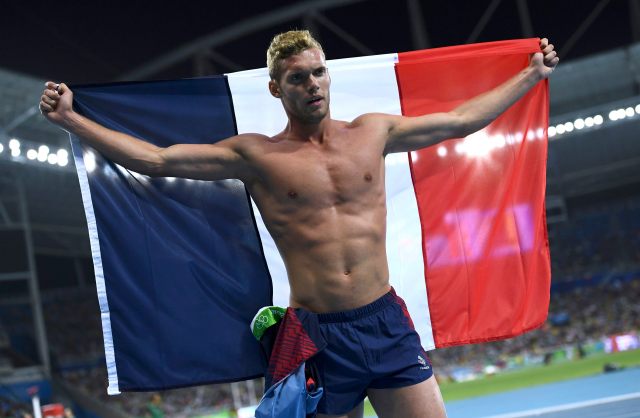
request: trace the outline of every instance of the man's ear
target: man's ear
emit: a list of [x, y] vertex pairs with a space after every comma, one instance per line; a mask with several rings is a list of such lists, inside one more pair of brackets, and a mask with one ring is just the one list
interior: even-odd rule
[[280, 89], [277, 82], [275, 80], [271, 79], [268, 84], [268, 87], [270, 92], [273, 97], [277, 98], [281, 98]]

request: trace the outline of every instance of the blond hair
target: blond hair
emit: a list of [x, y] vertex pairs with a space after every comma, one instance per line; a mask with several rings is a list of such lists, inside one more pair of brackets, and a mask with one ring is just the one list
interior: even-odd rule
[[297, 54], [305, 50], [313, 48], [317, 48], [324, 54], [322, 47], [318, 41], [314, 38], [308, 30], [293, 30], [287, 32], [281, 33], [275, 36], [272, 40], [267, 51], [267, 65], [271, 79], [276, 79], [280, 76], [282, 60]]

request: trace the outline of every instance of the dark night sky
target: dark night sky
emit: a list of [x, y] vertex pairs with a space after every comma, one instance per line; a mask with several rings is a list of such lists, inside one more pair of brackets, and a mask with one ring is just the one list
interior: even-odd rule
[[[0, 13], [0, 67], [30, 74], [38, 77], [77, 83], [110, 81], [155, 57], [172, 50], [200, 36], [209, 34], [250, 17], [295, 3], [290, 1], [235, 1], [228, 3], [217, 1], [148, 2], [136, 1], [32, 2], [26, 1], [3, 1]], [[325, 11], [325, 15], [376, 53], [414, 50], [405, 0], [390, 1], [370, 0]], [[422, 1], [423, 16], [433, 48], [464, 43], [491, 0], [451, 1]], [[528, 0], [534, 34], [548, 36], [559, 51], [600, 0], [569, 1], [565, 0]], [[611, 0], [600, 15], [563, 59], [567, 60], [630, 44], [632, 40], [629, 18], [628, 0]], [[246, 69], [264, 66], [266, 48], [272, 35], [277, 32], [303, 26], [299, 19], [245, 36], [216, 50]], [[503, 0], [476, 42], [523, 37], [515, 0]], [[319, 25], [321, 39], [329, 59], [363, 55]], [[185, 62], [148, 78], [177, 78], [194, 76], [192, 63]], [[223, 66], [215, 66], [218, 73], [233, 71]]]

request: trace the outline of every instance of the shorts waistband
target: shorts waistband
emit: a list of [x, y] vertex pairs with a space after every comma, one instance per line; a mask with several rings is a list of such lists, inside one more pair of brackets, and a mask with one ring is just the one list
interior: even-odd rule
[[346, 322], [367, 316], [379, 311], [396, 302], [397, 297], [394, 289], [392, 287], [390, 291], [371, 303], [355, 309], [337, 312], [322, 313], [314, 314], [317, 316], [319, 323], [325, 323]]

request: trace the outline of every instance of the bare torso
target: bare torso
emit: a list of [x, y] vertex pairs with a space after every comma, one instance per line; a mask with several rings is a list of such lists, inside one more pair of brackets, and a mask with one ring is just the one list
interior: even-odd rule
[[306, 141], [288, 138], [285, 132], [272, 138], [262, 137], [252, 142], [246, 151], [255, 173], [247, 187], [261, 212], [266, 225], [274, 239], [286, 266], [291, 290], [290, 305], [296, 307], [303, 307], [315, 312], [329, 312], [349, 309], [367, 304], [389, 291], [388, 270], [385, 247], [386, 217], [384, 174], [384, 138], [376, 124], [332, 121], [323, 141]]

